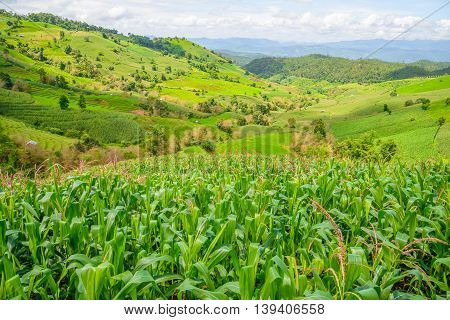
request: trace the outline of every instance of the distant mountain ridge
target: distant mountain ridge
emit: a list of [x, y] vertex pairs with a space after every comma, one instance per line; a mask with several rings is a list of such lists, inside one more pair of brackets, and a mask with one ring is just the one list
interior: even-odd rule
[[[191, 40], [209, 49], [214, 50], [219, 52], [226, 51], [228, 55], [232, 55], [231, 52], [239, 53], [241, 57], [246, 53], [250, 56], [253, 54], [259, 54], [278, 57], [299, 57], [312, 54], [320, 54], [352, 59], [367, 58], [370, 54], [370, 58], [378, 59], [390, 62], [403, 62], [407, 63], [414, 62], [421, 60], [440, 61], [450, 61], [450, 40], [397, 40], [387, 45], [388, 40], [379, 39], [373, 40], [363, 40], [347, 41], [324, 43], [305, 43], [281, 42], [265, 39], [239, 38], [212, 39], [206, 38], [193, 38]], [[386, 44], [386, 46], [382, 49], [373, 54], [372, 53]]]

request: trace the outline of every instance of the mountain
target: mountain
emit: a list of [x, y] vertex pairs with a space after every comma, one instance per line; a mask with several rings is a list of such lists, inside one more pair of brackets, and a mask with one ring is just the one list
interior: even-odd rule
[[234, 63], [239, 66], [244, 66], [248, 64], [252, 61], [256, 59], [267, 57], [266, 55], [257, 53], [249, 53], [235, 52], [227, 50], [216, 50], [217, 54], [218, 53], [223, 57], [229, 59]]
[[387, 44], [388, 40], [379, 39], [375, 40], [365, 40], [347, 41], [324, 43], [302, 43], [284, 42], [262, 39], [240, 38], [214, 39], [200, 38], [191, 39], [191, 40], [209, 49], [219, 51], [226, 50], [233, 52], [239, 52], [241, 56], [245, 53], [250, 54], [263, 54], [268, 56], [285, 57], [298, 57], [313, 54], [320, 54], [353, 59], [365, 58], [370, 55], [370, 58], [378, 59], [391, 62], [413, 62], [421, 60], [442, 61], [450, 61], [450, 40], [397, 40]]
[[416, 63], [409, 64], [388, 62], [374, 59], [356, 60], [314, 54], [306, 56], [294, 58], [278, 58], [268, 57], [254, 60], [244, 67], [249, 71], [262, 77], [269, 78], [273, 76], [277, 76], [282, 79], [290, 77], [298, 77], [344, 83], [357, 82], [369, 83], [411, 78], [416, 77], [428, 77], [449, 74], [450, 63], [438, 63], [422, 60]]

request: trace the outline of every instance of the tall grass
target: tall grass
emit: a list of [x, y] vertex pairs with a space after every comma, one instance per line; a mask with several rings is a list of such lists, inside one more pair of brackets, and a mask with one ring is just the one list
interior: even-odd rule
[[445, 299], [448, 291], [449, 256], [448, 252], [449, 220], [448, 190], [449, 172], [447, 164], [431, 163], [413, 166], [352, 163], [333, 160], [304, 163], [299, 160], [257, 157], [214, 157], [180, 158], [165, 157], [143, 162], [123, 163], [114, 168], [77, 173], [63, 178], [55, 169], [50, 180], [38, 182], [14, 180], [0, 189], [0, 299], [344, 299]]

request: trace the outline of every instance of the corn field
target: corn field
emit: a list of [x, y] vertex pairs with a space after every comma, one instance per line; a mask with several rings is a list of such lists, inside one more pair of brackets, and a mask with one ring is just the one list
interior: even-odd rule
[[430, 163], [407, 166], [400, 164], [383, 165], [330, 160], [304, 162], [300, 160], [258, 157], [199, 157], [189, 159], [159, 158], [142, 162], [134, 162], [62, 176], [53, 168], [49, 179], [42, 181], [13, 180], [0, 186], [0, 299], [447, 299], [450, 261], [448, 246], [449, 230], [448, 165], [444, 163]]

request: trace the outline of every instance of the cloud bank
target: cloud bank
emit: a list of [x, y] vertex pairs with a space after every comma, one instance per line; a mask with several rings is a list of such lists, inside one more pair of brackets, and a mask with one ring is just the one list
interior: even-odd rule
[[[173, 0], [169, 1], [155, 0], [150, 1], [138, 0], [119, 1], [115, 0], [99, 0], [95, 1], [81, 0], [49, 0], [45, 1], [33, 0], [14, 0], [9, 5], [20, 13], [39, 12], [49, 12], [69, 18], [107, 27], [113, 27], [124, 33], [128, 32], [147, 35], [166, 36], [209, 37], [217, 38], [230, 37], [244, 37], [265, 38], [298, 42], [307, 41], [319, 42], [364, 39], [392, 38], [417, 23], [427, 12], [397, 10], [393, 7], [388, 10], [371, 6], [357, 7], [350, 4], [337, 6], [334, 1], [302, 0], [281, 0], [239, 1]], [[450, 39], [450, 21], [442, 13], [425, 21], [404, 36], [403, 39]], [[430, 1], [428, 12], [432, 11], [437, 3]], [[382, 1], [388, 8], [389, 1]], [[442, 9], [448, 13], [449, 7]]]

